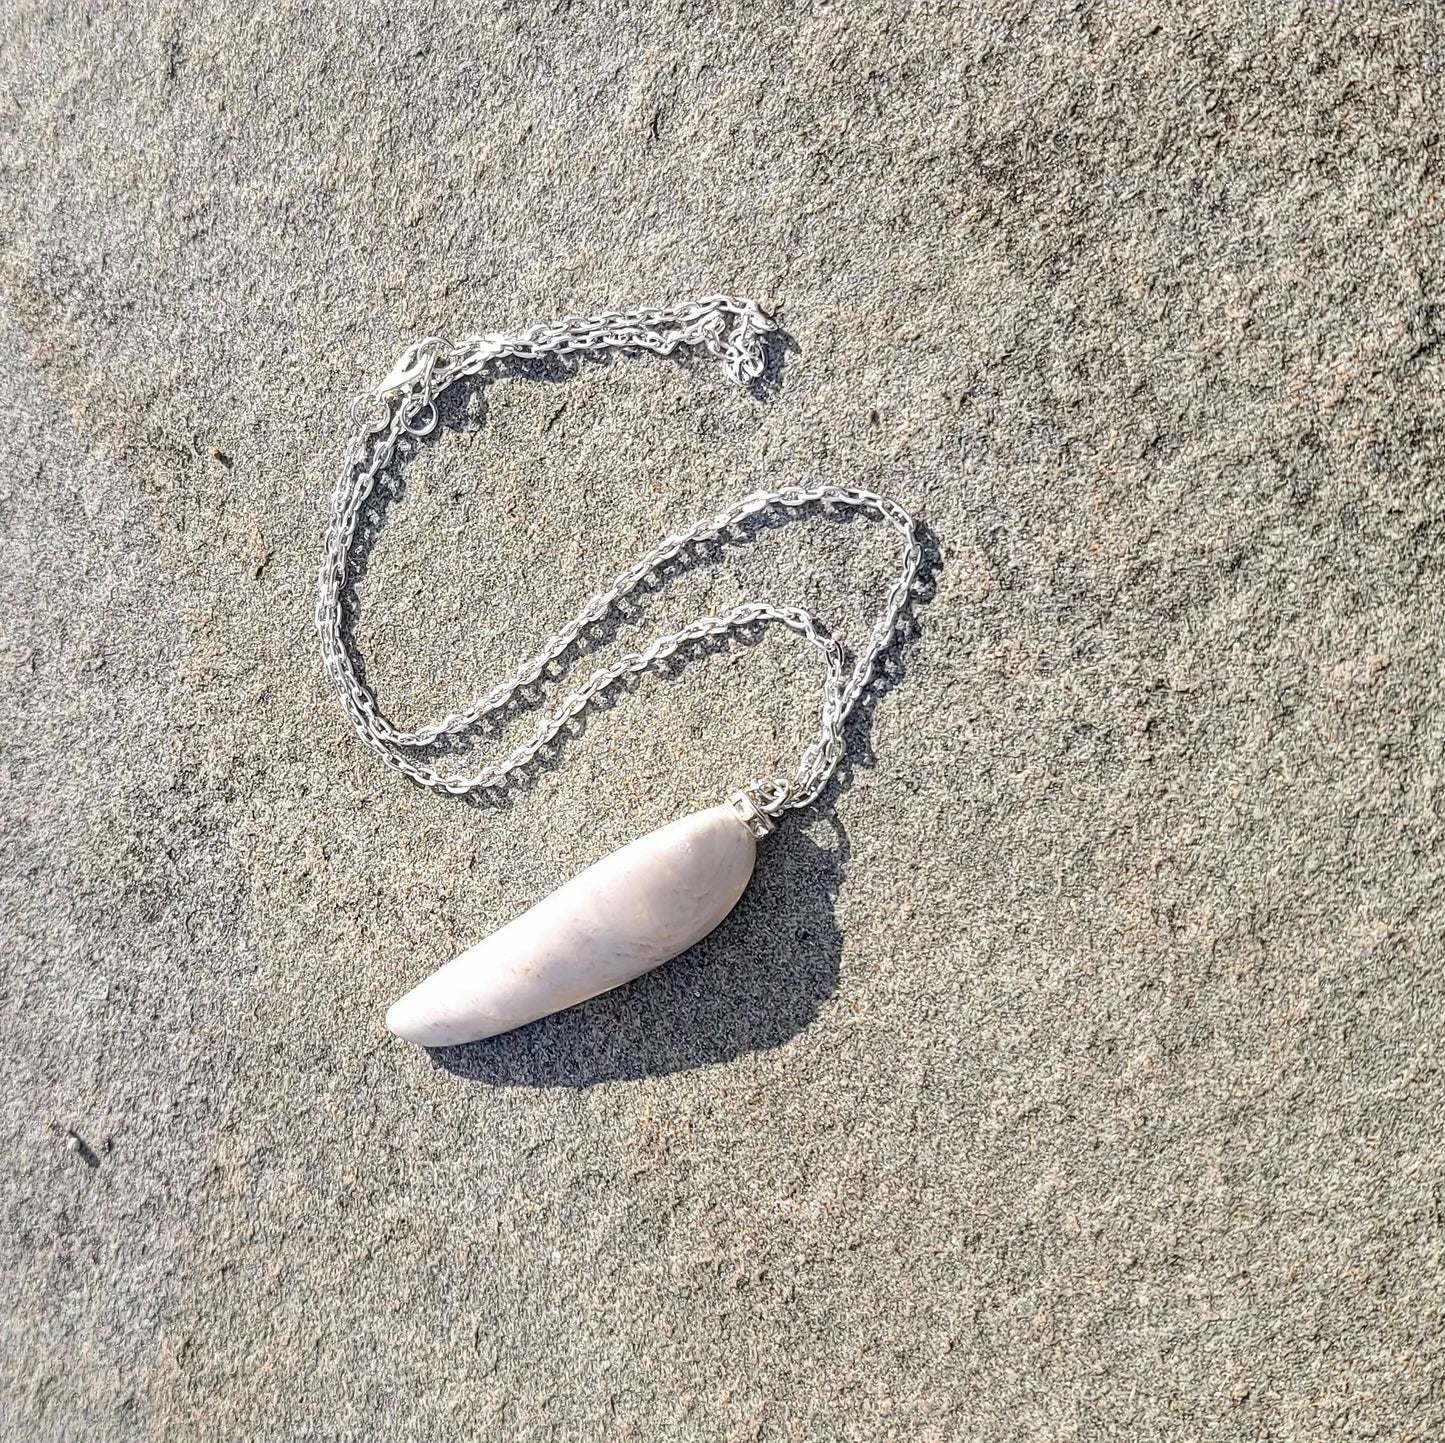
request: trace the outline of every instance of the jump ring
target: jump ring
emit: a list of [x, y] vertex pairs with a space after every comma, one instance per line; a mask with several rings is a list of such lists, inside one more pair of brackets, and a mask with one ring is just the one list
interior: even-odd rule
[[[434, 400], [428, 400], [424, 408], [419, 408], [417, 412], [403, 422], [403, 429], [409, 434], [418, 438], [428, 436], [436, 427], [439, 420], [439, 413]], [[417, 424], [416, 418], [423, 410], [430, 413], [429, 419], [425, 426]]]

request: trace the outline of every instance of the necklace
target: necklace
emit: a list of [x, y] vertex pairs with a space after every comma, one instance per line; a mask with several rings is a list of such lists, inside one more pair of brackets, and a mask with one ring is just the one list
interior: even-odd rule
[[[359, 672], [343, 619], [349, 560], [359, 520], [380, 476], [406, 439], [427, 437], [438, 425], [437, 399], [448, 386], [504, 364], [610, 352], [672, 353], [685, 348], [714, 357], [734, 384], [755, 383], [765, 371], [764, 335], [777, 328], [752, 300], [714, 296], [675, 306], [568, 319], [509, 335], [489, 333], [455, 341], [431, 335], [409, 346], [381, 384], [352, 403], [353, 432], [332, 500], [316, 610], [323, 660], [356, 733], [386, 764], [423, 786], [454, 795], [484, 795], [527, 766], [578, 714], [615, 683], [706, 639], [762, 624], [779, 624], [799, 634], [822, 655], [824, 673], [819, 735], [804, 751], [794, 778], [754, 778], [718, 805], [673, 822], [615, 851], [423, 981], [390, 1008], [386, 1023], [398, 1035], [426, 1046], [457, 1045], [502, 1033], [611, 989], [676, 956], [711, 931], [736, 905], [754, 869], [757, 843], [785, 810], [807, 806], [820, 794], [844, 753], [843, 727], [891, 639], [918, 574], [922, 555], [915, 522], [899, 504], [866, 490], [831, 485], [755, 492], [664, 540], [622, 573], [472, 708], [410, 731], [397, 730], [383, 715]], [[754, 603], [700, 619], [596, 671], [506, 756], [470, 775], [440, 771], [418, 755], [500, 711], [569, 652], [583, 632], [691, 544], [720, 540], [749, 518], [771, 509], [797, 510], [818, 506], [855, 508], [889, 524], [904, 540], [904, 561], [866, 643], [849, 668], [843, 648], [803, 609]]]

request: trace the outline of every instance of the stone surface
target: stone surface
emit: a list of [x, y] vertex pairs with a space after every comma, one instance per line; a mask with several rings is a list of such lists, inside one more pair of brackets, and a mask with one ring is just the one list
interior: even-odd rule
[[422, 981], [388, 1009], [386, 1025], [401, 1038], [429, 1047], [447, 1047], [491, 1038], [592, 998], [632, 980], [701, 941], [733, 910], [753, 873], [757, 842], [731, 805], [724, 804], [683, 817], [620, 848]]
[[[66, 5], [10, 0], [0, 52], [0, 1436], [42, 1443], [265, 1439], [592, 1440], [1212, 1440], [1441, 1435], [1445, 670], [1439, 7], [1421, 5]], [[832, 479], [894, 494], [931, 527], [931, 596], [855, 725], [838, 782], [762, 846], [749, 897], [696, 949], [627, 986], [441, 1065], [382, 1026], [422, 957], [451, 957], [622, 843], [793, 761], [816, 726], [817, 671], [788, 638], [725, 648], [622, 694], [501, 809], [471, 809], [403, 786], [354, 740], [317, 659], [310, 616], [322, 526], [349, 397], [415, 339], [717, 290], [769, 298], [792, 340], [773, 391], [740, 395], [709, 368], [643, 360], [489, 388], [406, 466], [362, 578], [361, 643], [383, 702], [402, 721], [467, 705], [651, 541], [763, 481]], [[805, 605], [858, 642], [896, 559], [878, 528], [820, 517], [704, 559], [656, 595], [590, 667], [685, 619], [755, 597]]]

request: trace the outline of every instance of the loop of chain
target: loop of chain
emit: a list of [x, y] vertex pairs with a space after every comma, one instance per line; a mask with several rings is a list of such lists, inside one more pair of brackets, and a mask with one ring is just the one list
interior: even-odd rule
[[[714, 295], [678, 306], [563, 320], [512, 335], [488, 334], [452, 341], [433, 335], [411, 345], [376, 389], [357, 398], [350, 413], [356, 432], [347, 448], [332, 503], [315, 609], [323, 659], [358, 736], [390, 766], [423, 786], [458, 795], [494, 789], [536, 757], [585, 707], [622, 677], [643, 671], [692, 643], [761, 624], [779, 624], [802, 636], [824, 660], [820, 734], [804, 751], [795, 777], [754, 779], [742, 790], [765, 817], [808, 804], [820, 793], [844, 753], [843, 728], [892, 635], [921, 567], [921, 548], [914, 520], [897, 503], [865, 490], [841, 486], [791, 487], [755, 493], [667, 538], [618, 576], [511, 674], [471, 707], [409, 732], [396, 729], [378, 710], [374, 696], [359, 677], [344, 634], [342, 610], [350, 552], [363, 507], [404, 437], [428, 435], [438, 423], [437, 397], [447, 386], [503, 360], [533, 360], [606, 350], [670, 353], [685, 346], [717, 358], [729, 380], [742, 385], [762, 375], [765, 363], [762, 336], [776, 327], [753, 301]], [[848, 670], [844, 651], [804, 609], [749, 603], [720, 616], [706, 616], [596, 671], [507, 756], [471, 775], [440, 772], [409, 754], [467, 730], [507, 706], [518, 689], [533, 684], [564, 655], [585, 628], [597, 622], [653, 573], [694, 543], [718, 540], [748, 518], [771, 507], [796, 509], [818, 504], [861, 508], [894, 527], [904, 542], [904, 563], [862, 651]]]

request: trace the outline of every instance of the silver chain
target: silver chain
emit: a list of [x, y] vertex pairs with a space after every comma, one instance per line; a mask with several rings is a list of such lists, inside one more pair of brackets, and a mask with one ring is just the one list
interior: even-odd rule
[[[764, 374], [763, 337], [776, 326], [752, 300], [715, 295], [676, 306], [569, 319], [507, 335], [490, 333], [454, 341], [431, 335], [408, 347], [384, 381], [352, 402], [355, 434], [347, 449], [333, 497], [315, 612], [324, 663], [356, 732], [387, 764], [423, 786], [458, 795], [495, 789], [536, 757], [591, 702], [624, 676], [644, 671], [689, 644], [760, 624], [779, 623], [805, 638], [823, 656], [824, 676], [819, 736], [805, 749], [794, 778], [755, 778], [733, 799], [746, 819], [766, 825], [785, 809], [806, 806], [820, 793], [844, 753], [843, 728], [888, 644], [920, 570], [921, 549], [914, 520], [899, 504], [866, 490], [831, 485], [757, 492], [669, 537], [619, 575], [512, 673], [467, 710], [410, 731], [397, 730], [378, 710], [373, 694], [359, 676], [343, 630], [343, 597], [355, 532], [367, 500], [404, 438], [426, 436], [438, 425], [437, 398], [450, 384], [507, 360], [528, 361], [603, 351], [651, 351], [665, 356], [685, 346], [714, 357], [734, 384], [747, 384]], [[534, 684], [592, 624], [693, 543], [719, 540], [748, 518], [773, 507], [796, 509], [814, 505], [850, 507], [871, 513], [891, 525], [905, 541], [904, 563], [864, 647], [848, 670], [844, 649], [804, 610], [754, 602], [721, 615], [704, 617], [595, 672], [508, 755], [470, 775], [440, 772], [411, 754], [466, 731], [507, 706], [519, 689]]]

